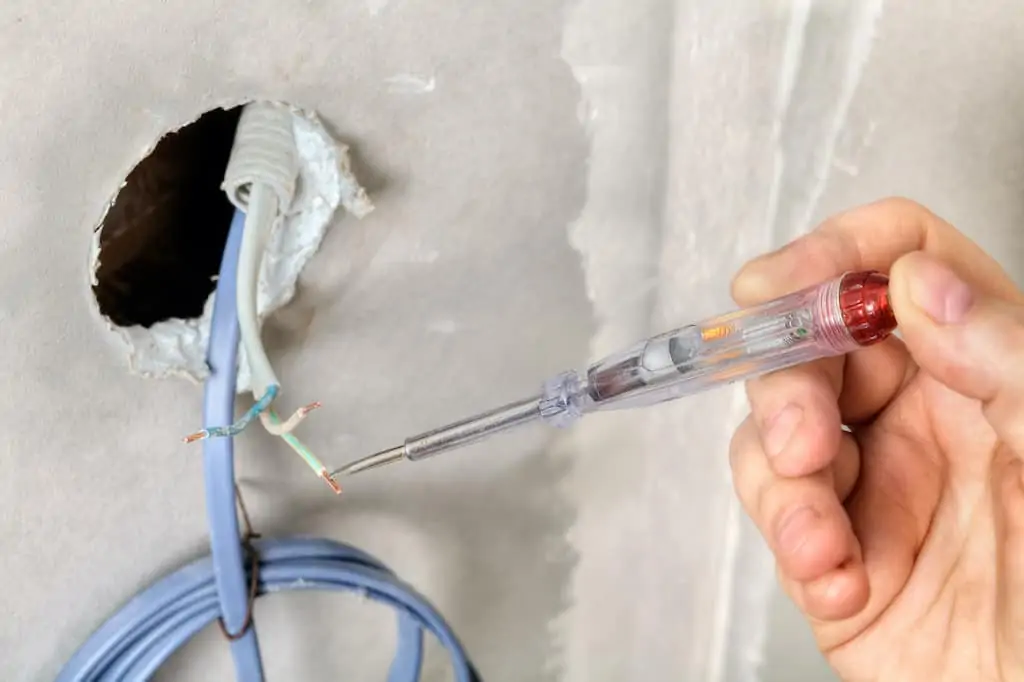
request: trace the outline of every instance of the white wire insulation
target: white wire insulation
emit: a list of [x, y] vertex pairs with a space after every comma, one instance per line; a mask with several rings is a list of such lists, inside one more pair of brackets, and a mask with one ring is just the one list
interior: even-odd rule
[[282, 436], [290, 433], [314, 410], [321, 406], [319, 402], [315, 402], [308, 405], [301, 407], [297, 410], [286, 420], [282, 422], [275, 422], [270, 410], [260, 413], [260, 421], [266, 431], [271, 434], [277, 436]]
[[237, 286], [238, 315], [241, 339], [250, 368], [253, 395], [258, 401], [271, 385], [280, 385], [261, 341], [257, 312], [257, 292], [260, 268], [278, 208], [277, 198], [268, 185], [257, 181], [250, 186], [247, 209], [239, 262]]
[[223, 185], [225, 192], [238, 209], [246, 214], [237, 270], [237, 312], [241, 341], [249, 365], [251, 389], [258, 406], [261, 400], [265, 403], [259, 413], [260, 422], [266, 431], [285, 440], [337, 493], [342, 492], [322, 464], [291, 432], [320, 403], [312, 403], [299, 409], [283, 423], [270, 406], [281, 387], [261, 341], [258, 314], [258, 292], [262, 262], [274, 227], [287, 211], [294, 196], [298, 171], [298, 163], [291, 111], [282, 105], [266, 102], [256, 102], [246, 106], [241, 115]]
[[246, 105], [240, 117], [234, 143], [222, 186], [232, 203], [247, 214], [239, 262], [237, 289], [238, 313], [242, 342], [249, 365], [253, 395], [258, 401], [270, 387], [278, 385], [278, 380], [261, 342], [257, 308], [258, 284], [263, 257], [275, 222], [290, 206], [295, 193], [298, 164], [291, 113], [287, 107], [273, 102], [256, 102]]

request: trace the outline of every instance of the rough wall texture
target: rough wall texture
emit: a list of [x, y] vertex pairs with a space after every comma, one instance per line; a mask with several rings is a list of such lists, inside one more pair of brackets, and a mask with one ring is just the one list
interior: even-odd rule
[[[578, 258], [568, 243], [566, 227], [583, 205], [587, 144], [577, 117], [578, 87], [559, 52], [563, 19], [562, 0], [522, 3], [288, 3], [259, 0], [242, 4], [102, 2], [98, 5], [5, 3], [0, 13], [2, 139], [0, 266], [4, 336], [3, 460], [0, 575], [17, 589], [4, 590], [0, 635], [0, 679], [46, 680], [100, 620], [144, 584], [206, 549], [199, 455], [178, 440], [198, 424], [201, 393], [194, 385], [131, 379], [118, 340], [104, 331], [89, 301], [87, 262], [90, 229], [122, 177], [160, 132], [224, 101], [269, 95], [317, 111], [352, 148], [379, 209], [363, 221], [340, 219], [304, 277], [299, 298], [266, 333], [289, 402], [320, 397], [326, 406], [303, 427], [303, 438], [334, 464], [492, 401], [530, 391], [547, 373], [584, 361], [592, 321]], [[241, 440], [238, 459], [242, 487], [263, 534], [309, 533], [343, 539], [375, 552], [428, 594], [452, 620], [483, 667], [511, 680], [552, 656], [545, 624], [560, 612], [570, 562], [562, 546], [570, 517], [555, 488], [561, 465], [547, 457], [542, 433], [506, 439], [481, 451], [361, 480], [339, 501], [279, 444], [254, 432]], [[269, 597], [257, 614], [270, 679], [374, 679], [385, 667], [393, 642], [392, 614], [354, 598]], [[231, 679], [227, 648], [212, 629], [169, 664], [165, 679]]]
[[[266, 335], [289, 396], [322, 398], [326, 406], [302, 430], [327, 461], [338, 462], [474, 408], [532, 390], [539, 379], [660, 327], [727, 306], [726, 281], [742, 259], [807, 229], [826, 212], [897, 192], [929, 203], [978, 239], [1016, 273], [1024, 273], [1022, 218], [1024, 18], [1013, 3], [907, 3], [848, 0], [545, 0], [444, 3], [402, 0], [174, 4], [13, 2], [0, 8], [0, 158], [0, 307], [5, 353], [0, 364], [0, 432], [5, 434], [0, 495], [0, 679], [49, 680], [66, 657], [111, 610], [149, 581], [206, 550], [199, 460], [177, 440], [197, 424], [201, 391], [190, 384], [130, 379], [121, 349], [92, 311], [87, 271], [90, 230], [118, 182], [159, 133], [216, 104], [265, 95], [316, 110], [352, 148], [378, 209], [363, 221], [338, 220], [303, 280], [299, 298], [272, 321]], [[239, 475], [257, 526], [264, 534], [313, 533], [350, 541], [378, 554], [431, 597], [462, 635], [489, 680], [821, 680], [820, 663], [790, 611], [779, 606], [764, 552], [736, 511], [724, 461], [729, 429], [743, 411], [735, 390], [643, 413], [603, 416], [558, 441], [534, 431], [422, 465], [365, 475], [338, 501], [278, 444], [253, 432], [240, 440]], [[256, 612], [270, 679], [372, 679], [384, 668], [393, 636], [389, 613], [344, 597], [282, 595], [262, 601]], [[181, 652], [160, 676], [168, 680], [231, 679], [227, 649], [212, 630]], [[444, 679], [436, 654], [430, 679]]]

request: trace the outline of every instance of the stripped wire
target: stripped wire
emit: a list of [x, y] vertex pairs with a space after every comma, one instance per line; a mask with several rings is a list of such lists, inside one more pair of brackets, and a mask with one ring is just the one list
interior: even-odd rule
[[231, 425], [200, 430], [183, 438], [184, 443], [191, 443], [213, 437], [229, 437], [237, 435], [247, 428], [251, 422], [264, 414], [278, 394], [280, 387], [275, 384], [270, 384], [266, 391], [242, 417]]
[[[289, 432], [285, 432], [280, 436], [296, 453], [300, 455], [310, 468], [337, 494], [341, 494], [342, 490], [323, 463], [297, 438]], [[272, 424], [280, 428], [284, 425], [274, 410], [269, 410], [265, 413]]]

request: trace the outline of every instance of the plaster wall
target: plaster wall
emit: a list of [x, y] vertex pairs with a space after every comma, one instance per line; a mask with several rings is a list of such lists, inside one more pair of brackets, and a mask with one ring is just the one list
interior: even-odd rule
[[[355, 169], [378, 209], [361, 221], [341, 215], [300, 280], [299, 297], [270, 321], [265, 336], [289, 397], [322, 399], [326, 406], [302, 426], [304, 439], [334, 464], [480, 407], [531, 392], [539, 380], [655, 330], [727, 307], [727, 280], [742, 260], [808, 229], [826, 213], [886, 194], [906, 194], [931, 205], [975, 237], [1017, 275], [1024, 275], [1024, 97], [1018, 84], [1024, 61], [1024, 17], [1011, 2], [839, 0], [565, 0], [137, 3], [6, 0], [0, 9], [0, 317], [3, 340], [0, 404], [0, 678], [17, 682], [48, 680], [89, 632], [139, 588], [207, 549], [199, 459], [178, 440], [198, 424], [201, 389], [182, 381], [148, 381], [129, 375], [124, 348], [96, 317], [87, 288], [91, 230], [121, 178], [159, 134], [221, 103], [266, 96], [313, 110], [353, 149]], [[730, 429], [744, 413], [740, 392], [729, 390], [641, 413], [600, 416], [565, 435], [526, 432], [421, 465], [364, 475], [336, 500], [293, 456], [255, 430], [239, 440], [237, 470], [255, 525], [262, 534], [317, 534], [352, 542], [378, 555], [430, 597], [460, 633], [488, 680], [827, 680], [804, 628], [776, 593], [769, 559], [732, 499], [725, 456]], [[394, 636], [389, 612], [347, 597], [289, 594], [260, 601], [256, 615], [270, 680], [376, 679], [385, 668]], [[167, 680], [231, 680], [228, 649], [212, 629], [181, 651], [159, 676]], [[443, 657], [432, 651], [429, 680], [444, 679]]]

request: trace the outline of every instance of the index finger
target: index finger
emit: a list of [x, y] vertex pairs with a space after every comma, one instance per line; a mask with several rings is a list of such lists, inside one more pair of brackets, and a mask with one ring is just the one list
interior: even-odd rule
[[[887, 272], [895, 261], [912, 251], [925, 251], [938, 258], [980, 291], [1015, 301], [1021, 297], [1011, 278], [981, 248], [947, 222], [919, 204], [908, 199], [890, 198], [847, 211], [828, 219], [821, 227], [778, 250], [752, 261], [743, 268], [733, 281], [733, 296], [740, 305], [753, 305], [835, 277], [845, 272], [870, 269]], [[914, 370], [902, 342], [895, 338], [840, 359], [825, 361], [814, 378], [809, 368], [796, 368], [782, 375], [791, 379], [770, 380], [770, 386], [751, 385], [752, 402], [768, 402], [764, 409], [770, 413], [789, 398], [778, 393], [780, 387], [802, 387], [819, 400], [837, 399], [840, 417], [844, 423], [856, 423], [869, 419], [887, 404]], [[799, 457], [792, 470], [799, 471], [825, 463], [830, 456], [825, 451]], [[811, 411], [835, 421], [835, 411], [819, 407]], [[831, 423], [818, 427], [824, 432], [834, 427]], [[827, 387], [819, 378], [823, 376], [829, 381]]]
[[981, 248], [951, 225], [918, 203], [904, 198], [890, 198], [856, 208], [828, 219], [822, 226], [776, 251], [753, 260], [741, 269], [732, 282], [732, 296], [740, 306], [753, 305], [827, 280], [849, 271], [872, 270], [888, 272], [893, 263], [902, 256], [913, 251], [926, 251], [945, 263], [969, 283], [993, 295], [1016, 298], [1020, 296], [1012, 280]]
[[[778, 372], [750, 382], [747, 391], [764, 446], [778, 475], [803, 476], [819, 471], [831, 462], [839, 445], [839, 425], [869, 419], [889, 402], [910, 374], [911, 362], [900, 340], [892, 339], [844, 358], [835, 358]], [[868, 269], [886, 271], [901, 255], [918, 250], [928, 250], [959, 263], [958, 271], [991, 278], [990, 258], [954, 228], [917, 203], [902, 199], [888, 199], [834, 216], [816, 230], [777, 251], [752, 261], [740, 271], [733, 283], [733, 296], [741, 306], [753, 305], [819, 283], [848, 272]], [[1008, 277], [1006, 287], [1013, 290]]]

